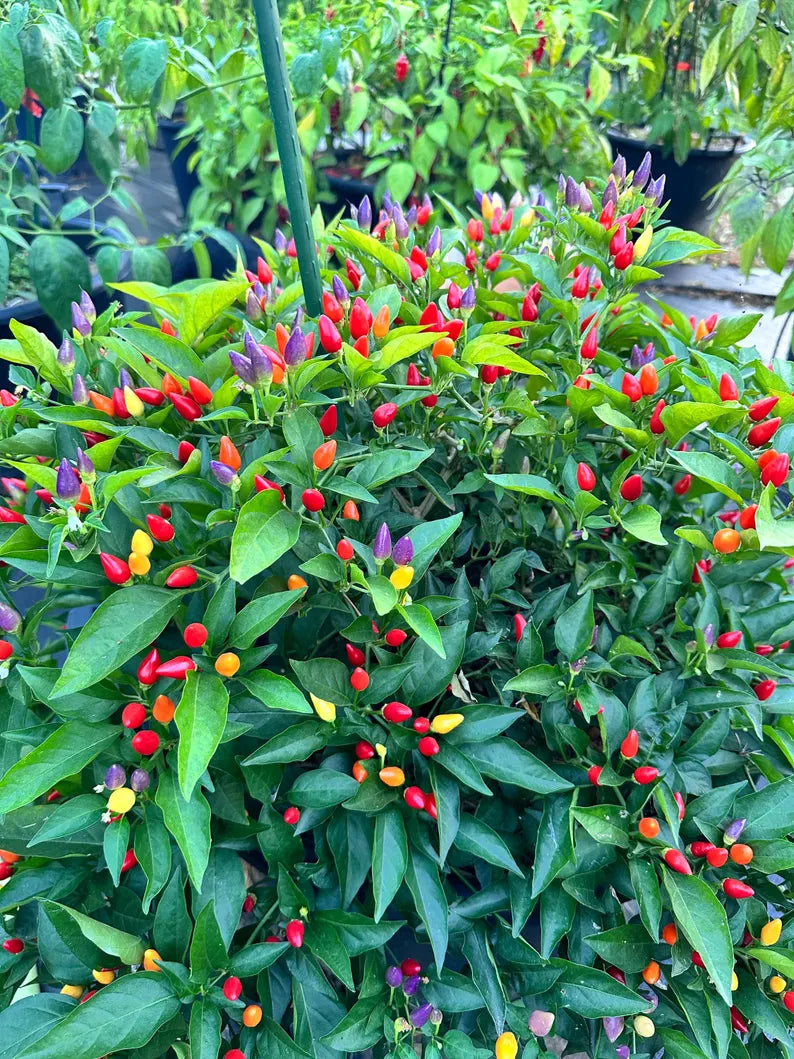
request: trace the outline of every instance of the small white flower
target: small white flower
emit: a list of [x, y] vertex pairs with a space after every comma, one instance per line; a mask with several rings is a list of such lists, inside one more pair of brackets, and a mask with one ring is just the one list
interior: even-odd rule
[[93, 789], [95, 793], [100, 794], [105, 790], [105, 784], [101, 783], [94, 786]]
[[101, 818], [102, 822], [106, 824], [110, 823], [112, 814], [108, 809], [102, 814]]

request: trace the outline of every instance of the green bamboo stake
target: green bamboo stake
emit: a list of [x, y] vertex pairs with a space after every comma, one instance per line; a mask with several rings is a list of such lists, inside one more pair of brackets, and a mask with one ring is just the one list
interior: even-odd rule
[[281, 164], [297, 257], [307, 310], [310, 315], [317, 316], [322, 312], [322, 286], [307, 190], [289, 84], [280, 23], [276, 0], [253, 0], [253, 4], [274, 126], [278, 152]]

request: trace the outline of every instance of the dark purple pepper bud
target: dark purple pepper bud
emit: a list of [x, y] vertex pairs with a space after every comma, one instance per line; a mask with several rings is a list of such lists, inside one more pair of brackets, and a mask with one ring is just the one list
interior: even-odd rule
[[292, 331], [284, 347], [283, 354], [284, 362], [289, 367], [295, 367], [301, 364], [305, 360], [306, 352], [305, 337], [300, 327], [296, 326]]
[[73, 328], [77, 333], [83, 337], [89, 336], [92, 330], [91, 325], [80, 306], [77, 302], [71, 302], [71, 308], [72, 322]]
[[632, 347], [629, 364], [632, 370], [636, 370], [640, 368], [642, 363], [642, 349], [635, 343]]
[[332, 281], [332, 288], [335, 299], [336, 298], [340, 305], [345, 305], [350, 300], [350, 296], [346, 286], [338, 275], [334, 274]]
[[476, 305], [476, 288], [470, 283], [462, 293], [460, 303], [460, 309], [462, 313], [467, 314], [473, 311]]
[[77, 405], [88, 405], [89, 399], [87, 387], [83, 378], [80, 374], [76, 374], [73, 381], [72, 388], [72, 400]]
[[631, 1048], [627, 1045], [621, 1045], [616, 1048], [616, 1059], [630, 1059], [631, 1053]]
[[625, 159], [622, 155], [618, 154], [615, 159], [610, 171], [610, 175], [614, 177], [617, 184], [622, 184], [626, 176], [626, 163]]
[[229, 351], [229, 355], [230, 361], [234, 372], [242, 381], [249, 385], [256, 385], [256, 380], [250, 359], [242, 354], [233, 351]]
[[406, 221], [411, 228], [415, 228], [417, 221], [417, 207], [412, 205], [406, 214]]
[[417, 992], [420, 982], [420, 975], [412, 975], [407, 977], [406, 977], [402, 985], [403, 992], [407, 996], [413, 996]]
[[77, 470], [82, 477], [87, 478], [95, 474], [95, 467], [92, 460], [79, 446], [76, 451], [76, 458]]
[[390, 531], [385, 521], [377, 531], [373, 545], [373, 555], [376, 560], [382, 561], [388, 558], [391, 553], [392, 548]]
[[712, 647], [715, 637], [715, 631], [713, 623], [708, 623], [703, 630], [704, 641], [707, 647]]
[[579, 185], [572, 177], [568, 177], [566, 181], [565, 190], [565, 203], [569, 208], [574, 209], [578, 207], [580, 202], [580, 192]]
[[260, 385], [272, 378], [273, 370], [273, 364], [261, 346], [255, 344], [252, 350], [250, 360], [255, 385]]
[[392, 553], [392, 559], [395, 564], [399, 566], [407, 565], [411, 562], [414, 552], [414, 548], [412, 542], [408, 536], [403, 536], [396, 541]]
[[558, 196], [564, 199], [566, 191], [566, 178], [561, 172], [558, 176], [557, 187]]
[[22, 619], [19, 613], [12, 607], [6, 603], [0, 602], [0, 628], [3, 632], [14, 633], [20, 628]]
[[654, 188], [655, 187], [653, 199], [653, 205], [659, 207], [663, 202], [666, 179], [666, 175], [662, 174], [655, 182]]
[[483, 192], [475, 188], [473, 192], [475, 202], [479, 210], [482, 204]]
[[397, 988], [402, 984], [403, 978], [403, 974], [399, 967], [395, 966], [390, 966], [387, 970], [385, 976], [386, 984], [391, 988]]
[[287, 249], [288, 243], [287, 239], [279, 228], [276, 228], [274, 235], [274, 247], [277, 252], [281, 254], [285, 253]]
[[621, 1034], [624, 1028], [624, 1020], [622, 1016], [608, 1016], [601, 1019], [605, 1034], [612, 1044]]
[[579, 207], [582, 212], [587, 213], [592, 212], [592, 200], [589, 191], [583, 181], [579, 185], [579, 192], [580, 198], [579, 203]]
[[75, 362], [74, 348], [70, 339], [65, 334], [57, 352], [57, 362], [62, 367], [69, 368], [73, 366]]
[[606, 207], [610, 202], [616, 207], [618, 200], [618, 193], [617, 186], [613, 178], [610, 178], [607, 183], [601, 198], [601, 203], [602, 207]]
[[409, 236], [410, 229], [402, 210], [400, 204], [395, 204], [392, 213], [392, 217], [395, 228], [395, 234], [398, 239], [405, 239]]
[[545, 196], [542, 191], [538, 193], [535, 203], [535, 207], [540, 208], [544, 208], [547, 204]]
[[150, 775], [148, 771], [141, 768], [137, 768], [131, 773], [130, 780], [130, 786], [134, 791], [139, 792], [147, 790], [150, 784]]
[[304, 321], [306, 315], [303, 306], [299, 305], [296, 310], [293, 320], [292, 327], [297, 327], [301, 326]]
[[246, 315], [249, 320], [256, 322], [262, 318], [263, 312], [260, 301], [252, 288], [249, 289], [246, 296]]
[[382, 209], [388, 212], [391, 211], [394, 204], [391, 195], [390, 191], [386, 190], [383, 195], [382, 202]]
[[243, 335], [243, 347], [245, 355], [250, 359], [253, 353], [258, 347], [258, 343], [249, 331], [245, 331]]
[[96, 308], [89, 294], [83, 289], [80, 296], [80, 307], [87, 320], [93, 322], [96, 318]]
[[372, 206], [369, 198], [366, 194], [362, 199], [358, 207], [357, 224], [360, 229], [370, 230], [372, 222]]
[[132, 378], [129, 372], [126, 368], [121, 368], [119, 372], [119, 387], [123, 389], [127, 387], [134, 390], [134, 386]]
[[426, 1003], [413, 1011], [409, 1016], [411, 1024], [418, 1029], [426, 1025], [434, 1006], [430, 1003]]
[[434, 257], [440, 253], [442, 242], [442, 235], [440, 227], [436, 224], [428, 240], [426, 249], [429, 256]]
[[254, 295], [259, 299], [265, 298], [267, 294], [267, 290], [259, 280], [256, 280], [250, 288]]
[[105, 787], [110, 790], [114, 790], [123, 787], [126, 782], [126, 772], [123, 766], [119, 763], [115, 763], [108, 767], [105, 775], [104, 782]]
[[422, 206], [429, 210], [432, 210], [432, 201], [428, 193], [424, 193], [422, 201]]
[[64, 457], [59, 465], [56, 477], [56, 493], [59, 498], [66, 501], [72, 501], [78, 498], [80, 491], [80, 480], [77, 474], [68, 461]]
[[724, 830], [723, 839], [726, 844], [732, 844], [740, 837], [744, 830], [746, 823], [746, 818], [741, 818], [731, 822]]
[[230, 486], [236, 477], [236, 471], [226, 464], [214, 460], [210, 462], [210, 469], [219, 483], [224, 486]]
[[635, 172], [632, 181], [632, 186], [642, 190], [648, 182], [651, 172], [652, 158], [650, 153], [647, 150], [639, 166]]

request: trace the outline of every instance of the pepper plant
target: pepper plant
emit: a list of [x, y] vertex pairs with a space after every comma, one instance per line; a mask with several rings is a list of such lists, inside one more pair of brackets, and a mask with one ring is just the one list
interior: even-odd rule
[[617, 162], [608, 182], [562, 181], [555, 203], [511, 209], [488, 195], [442, 230], [432, 202], [409, 216], [362, 201], [355, 220], [318, 233], [326, 290], [321, 318], [305, 317], [291, 244], [264, 247], [257, 271], [172, 289], [132, 284], [155, 320], [75, 304], [73, 336], [57, 348], [24, 324], [1, 353], [12, 361], [13, 391], [0, 392], [6, 499], [0, 510], [3, 724], [0, 1056], [27, 1059], [176, 1056], [470, 1059], [563, 1056], [765, 1059], [792, 1055], [794, 742], [791, 650], [794, 522], [788, 510], [794, 367], [765, 365], [748, 340], [754, 316], [692, 321], [637, 294], [668, 263], [714, 249], [708, 240], [661, 224], [662, 181]]

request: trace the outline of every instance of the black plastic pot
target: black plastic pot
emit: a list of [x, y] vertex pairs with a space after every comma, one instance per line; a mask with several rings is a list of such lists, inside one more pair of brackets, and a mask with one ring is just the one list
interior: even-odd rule
[[194, 145], [192, 140], [186, 141], [179, 136], [185, 126], [184, 122], [177, 119], [158, 118], [158, 125], [164, 146], [169, 159], [173, 178], [183, 210], [186, 214], [191, 195], [199, 186], [199, 181], [196, 172], [188, 170], [188, 160]]
[[682, 228], [691, 228], [705, 232], [710, 224], [709, 212], [712, 202], [709, 193], [727, 174], [745, 145], [739, 140], [730, 147], [691, 150], [683, 165], [679, 165], [672, 154], [665, 154], [661, 145], [648, 143], [611, 130], [607, 134], [614, 155], [619, 153], [625, 158], [628, 171], [636, 169], [647, 151], [651, 153], [653, 178], [666, 174], [665, 201], [670, 200], [665, 215], [672, 225]]

